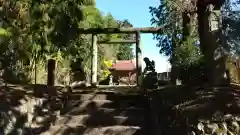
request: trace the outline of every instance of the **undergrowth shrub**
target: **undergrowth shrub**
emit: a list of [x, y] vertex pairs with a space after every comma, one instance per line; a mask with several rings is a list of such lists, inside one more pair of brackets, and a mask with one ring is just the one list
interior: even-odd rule
[[205, 82], [206, 80], [204, 78], [204, 63], [202, 59], [199, 59], [198, 61], [188, 64], [179, 66], [179, 76], [178, 78], [183, 81], [181, 82], [184, 84], [201, 84]]

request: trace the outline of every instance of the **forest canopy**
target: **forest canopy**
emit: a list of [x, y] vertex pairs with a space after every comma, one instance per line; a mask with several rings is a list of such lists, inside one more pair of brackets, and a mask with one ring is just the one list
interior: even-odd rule
[[[78, 28], [88, 28], [111, 27], [115, 28], [120, 27], [132, 27], [132, 24], [127, 20], [117, 20], [109, 13], [105, 15], [97, 8], [95, 0], [45, 0], [0, 0], [0, 44], [1, 48], [0, 53], [0, 63], [1, 73], [5, 79], [14, 82], [23, 81], [32, 82], [36, 76], [37, 83], [46, 83], [46, 64], [48, 59], [53, 59], [57, 61], [57, 83], [62, 84], [67, 84], [70, 80], [70, 66], [71, 62], [75, 62], [79, 58], [83, 59], [83, 64], [82, 64], [88, 79], [90, 74], [91, 58], [91, 35], [87, 35], [79, 34]], [[107, 60], [124, 59], [132, 59], [133, 57], [131, 45], [110, 45], [98, 45], [99, 55], [98, 64], [99, 62], [99, 76], [101, 77], [105, 68], [103, 61]], [[130, 35], [122, 34], [114, 34], [110, 35], [98, 35], [98, 40], [109, 39], [125, 39], [131, 37]]]

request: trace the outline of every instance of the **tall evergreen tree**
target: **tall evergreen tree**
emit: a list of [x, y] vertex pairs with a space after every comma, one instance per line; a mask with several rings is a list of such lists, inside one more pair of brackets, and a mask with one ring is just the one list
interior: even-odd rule
[[[0, 57], [1, 69], [11, 72], [12, 75], [16, 75], [23, 74], [31, 80], [37, 75], [37, 79], [39, 83], [45, 83], [44, 80], [46, 80], [45, 69], [47, 59], [55, 59], [58, 65], [57, 69], [59, 81], [65, 76], [67, 76], [66, 72], [69, 70], [69, 65], [70, 61], [75, 61], [79, 58], [83, 59], [84, 70], [89, 74], [91, 65], [91, 35], [80, 34], [78, 28], [84, 28], [115, 27], [119, 27], [118, 22], [115, 18], [110, 15], [104, 16], [96, 6], [95, 0], [72, 0], [68, 1], [60, 0], [52, 0], [48, 1], [42, 0], [34, 0], [30, 1], [26, 0], [1, 0], [0, 9], [0, 28], [1, 26], [0, 34], [5, 36], [1, 36], [0, 46], [1, 44]], [[99, 40], [107, 38], [123, 38], [119, 35], [98, 35]], [[100, 55], [99, 63], [102, 63], [102, 58], [110, 54], [104, 54], [99, 51], [99, 57]], [[112, 48], [115, 52], [119, 52], [119, 47]], [[122, 55], [126, 55], [126, 50]], [[33, 71], [37, 69], [37, 74]], [[17, 78], [16, 76], [11, 78]]]

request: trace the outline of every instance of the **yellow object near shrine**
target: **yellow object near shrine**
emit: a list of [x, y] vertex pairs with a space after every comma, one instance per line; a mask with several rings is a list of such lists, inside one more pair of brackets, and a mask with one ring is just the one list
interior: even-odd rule
[[104, 70], [103, 71], [104, 78], [107, 78], [110, 74], [111, 72], [109, 70], [110, 66], [111, 68], [113, 64], [112, 60], [104, 60], [103, 62], [105, 67], [107, 68]]

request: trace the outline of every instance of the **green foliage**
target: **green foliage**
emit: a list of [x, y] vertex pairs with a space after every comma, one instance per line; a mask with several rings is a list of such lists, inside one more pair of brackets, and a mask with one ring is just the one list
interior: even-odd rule
[[188, 38], [186, 41], [182, 42], [182, 45], [180, 46], [175, 47], [175, 53], [176, 59], [174, 63], [175, 65], [180, 66], [185, 66], [190, 65], [196, 63], [198, 63], [198, 60], [200, 60], [201, 56], [202, 58], [199, 47], [195, 45], [194, 44], [194, 40], [192, 38]]
[[196, 80], [197, 78], [201, 78], [203, 65], [202, 56], [200, 52], [200, 48], [196, 44], [198, 40], [198, 36], [196, 16], [193, 14], [188, 14], [184, 11], [190, 11], [189, 7], [181, 3], [181, 1], [161, 0], [159, 7], [150, 7], [150, 12], [152, 15], [151, 21], [153, 25], [158, 26], [165, 26], [163, 31], [160, 32], [155, 35], [155, 39], [159, 41], [157, 45], [160, 49], [160, 53], [170, 57], [170, 61], [172, 65], [177, 68], [176, 75], [175, 76], [185, 82], [190, 82]]
[[0, 36], [11, 36], [11, 33], [6, 30], [7, 29], [0, 28]]
[[204, 65], [203, 67], [204, 63], [203, 58], [199, 58], [201, 59], [197, 59], [199, 60], [192, 63], [184, 65], [179, 66], [179, 74], [178, 78], [183, 81], [181, 82], [184, 84], [192, 84], [196, 85], [204, 83], [204, 81], [207, 81], [204, 78]]
[[[0, 36], [0, 46], [1, 44], [0, 57], [1, 69], [7, 71], [14, 72], [10, 74], [20, 74], [24, 73], [27, 79], [33, 81], [36, 76], [39, 83], [45, 83], [46, 77], [46, 61], [51, 58], [56, 60], [58, 65], [57, 70], [59, 77], [66, 76], [69, 68], [70, 61], [76, 61], [77, 58], [82, 58], [85, 72], [89, 77], [91, 62], [91, 35], [84, 35], [79, 34], [78, 28], [103, 27], [120, 27], [119, 22], [122, 22], [117, 20], [110, 14], [104, 16], [96, 7], [96, 0], [68, 0], [70, 1], [58, 0], [43, 1], [33, 0], [32, 1], [26, 0], [2, 0], [0, 6], [0, 17], [1, 23]], [[99, 44], [99, 63], [102, 63], [103, 59], [112, 52], [106, 50], [107, 48], [112, 46], [114, 52], [121, 52], [121, 55], [131, 55], [129, 51], [119, 49], [120, 44], [116, 47], [113, 45], [105, 45], [108, 47], [102, 48]], [[108, 38], [110, 39], [115, 38], [124, 38], [120, 35], [99, 35], [98, 38], [100, 40]], [[116, 54], [111, 54], [111, 59], [116, 59]], [[99, 69], [103, 68], [100, 64]], [[37, 68], [37, 74], [34, 72]]]
[[[238, 7], [239, 7], [240, 1], [236, 2], [238, 3], [233, 4], [230, 0], [226, 0], [224, 7], [223, 5], [222, 19], [223, 29], [224, 39], [225, 39], [227, 43], [225, 44], [228, 45], [224, 48], [228, 48], [228, 51], [232, 54], [238, 56], [240, 55], [240, 43], [239, 45], [240, 37], [240, 32], [239, 34], [240, 26], [240, 13], [239, 9], [236, 9], [236, 5]], [[235, 6], [233, 6], [234, 4]]]
[[[159, 6], [157, 7], [150, 7], [150, 13], [152, 14], [152, 18], [151, 21], [153, 25], [158, 26], [165, 26], [165, 29], [156, 34], [155, 33], [155, 38], [159, 41], [157, 45], [160, 49], [160, 53], [163, 54], [167, 56], [172, 56], [174, 51], [180, 51], [178, 52], [174, 52], [175, 53], [179, 53], [175, 55], [177, 55], [183, 57], [178, 59], [181, 59], [186, 60], [186, 56], [187, 57], [191, 56], [192, 53], [198, 52], [198, 47], [193, 47], [198, 40], [197, 33], [197, 31], [195, 21], [193, 16], [192, 18], [194, 19], [190, 22], [191, 27], [187, 30], [192, 34], [188, 35], [185, 35], [183, 26], [182, 10], [183, 10], [179, 1], [173, 1], [161, 0]], [[182, 41], [185, 40], [187, 41]]]
[[[133, 52], [132, 45], [130, 44], [122, 44], [124, 45], [120, 45], [119, 48], [117, 55], [117, 59], [120, 60], [129, 60], [133, 59], [134, 56], [133, 55], [132, 50]], [[119, 21], [118, 23], [119, 27], [127, 28], [129, 27], [133, 27], [133, 25], [127, 20], [122, 20], [124, 21]], [[124, 34], [120, 36], [122, 37], [121, 38], [126, 40], [133, 39], [133, 35], [129, 34]]]
[[165, 29], [154, 35], [154, 38], [159, 41], [157, 45], [160, 49], [160, 53], [165, 55], [167, 56], [171, 56], [173, 52], [172, 52], [174, 47], [172, 45], [176, 43], [174, 42], [179, 42], [177, 37], [179, 33], [180, 35], [181, 33], [181, 13], [177, 10], [178, 8], [176, 4], [171, 4], [173, 3], [172, 0], [160, 0], [160, 5], [155, 7], [150, 7], [150, 12], [152, 15], [152, 20], [151, 18], [152, 25], [157, 26], [165, 26]]
[[120, 60], [131, 60], [133, 57], [132, 48], [128, 46], [131, 46], [129, 45], [123, 44], [125, 45], [121, 45], [119, 48], [119, 52], [117, 54], [117, 59]]

